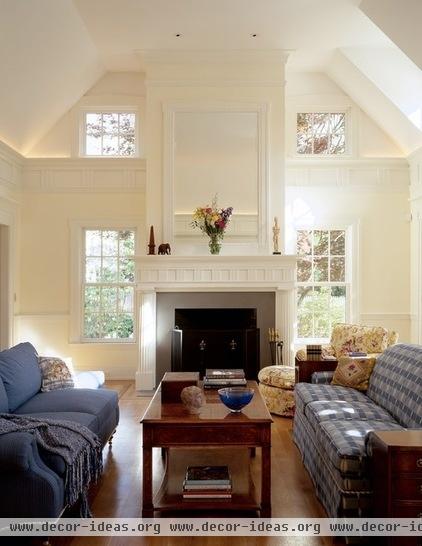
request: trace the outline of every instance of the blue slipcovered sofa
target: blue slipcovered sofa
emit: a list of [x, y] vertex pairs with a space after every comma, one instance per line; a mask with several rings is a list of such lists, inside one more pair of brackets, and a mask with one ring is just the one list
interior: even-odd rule
[[370, 379], [368, 390], [364, 393], [350, 388], [325, 384], [298, 383], [295, 387], [296, 409], [293, 430], [294, 440], [301, 453], [303, 462], [313, 481], [317, 494], [329, 517], [358, 517], [370, 515], [372, 504], [372, 490], [370, 470], [370, 446], [367, 441], [369, 431], [416, 429], [422, 429], [422, 346], [399, 344], [386, 349], [378, 358]]
[[[10, 349], [0, 352], [0, 413], [11, 413], [43, 419], [47, 418], [73, 421], [85, 426], [98, 435], [104, 446], [115, 430], [119, 419], [118, 395], [115, 391], [104, 389], [69, 388], [40, 393], [42, 379], [36, 349], [29, 343], [22, 343]], [[0, 436], [0, 485], [3, 493], [0, 497], [0, 517], [58, 517], [64, 509], [64, 487], [65, 461], [58, 455], [45, 452], [39, 449], [32, 434], [25, 432], [14, 432]]]

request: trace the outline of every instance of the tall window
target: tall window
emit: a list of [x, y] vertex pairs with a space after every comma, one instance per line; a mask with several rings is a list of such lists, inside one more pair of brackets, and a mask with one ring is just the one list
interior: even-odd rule
[[135, 231], [130, 229], [119, 230], [105, 229], [91, 230], [86, 228], [85, 235], [83, 298], [84, 302], [83, 338], [89, 340], [132, 340], [134, 336], [134, 293], [135, 271], [134, 257], [135, 251]]
[[134, 156], [136, 153], [136, 140], [135, 136], [136, 116], [135, 112], [90, 112], [85, 114], [85, 155], [90, 156]]
[[297, 253], [299, 257], [297, 273], [298, 289], [297, 295], [298, 327], [298, 339], [329, 339], [333, 324], [340, 322], [345, 322], [347, 303], [349, 292], [346, 253], [347, 238], [345, 230], [299, 230], [297, 234]]
[[297, 154], [322, 155], [340, 155], [345, 153], [346, 149], [346, 113], [337, 113], [314, 112], [310, 113], [297, 113]]

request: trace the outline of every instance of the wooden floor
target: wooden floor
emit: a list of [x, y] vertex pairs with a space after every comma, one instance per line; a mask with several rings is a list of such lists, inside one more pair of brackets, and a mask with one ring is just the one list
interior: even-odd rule
[[[90, 494], [92, 513], [98, 517], [140, 517], [141, 495], [141, 429], [139, 421], [151, 398], [137, 396], [133, 383], [121, 381], [110, 382], [109, 386], [119, 391], [121, 418], [111, 449], [104, 448], [104, 473], [99, 483]], [[325, 517], [325, 513], [315, 496], [311, 481], [302, 464], [297, 448], [292, 442], [291, 433], [292, 420], [274, 416], [272, 436], [272, 497], [273, 517]], [[51, 538], [52, 546], [130, 546], [134, 545], [171, 546], [245, 546], [332, 545], [330, 538], [305, 537], [301, 538], [239, 537], [176, 537], [131, 538], [125, 537], [77, 537], [73, 538]], [[157, 465], [161, 458], [157, 455]]]

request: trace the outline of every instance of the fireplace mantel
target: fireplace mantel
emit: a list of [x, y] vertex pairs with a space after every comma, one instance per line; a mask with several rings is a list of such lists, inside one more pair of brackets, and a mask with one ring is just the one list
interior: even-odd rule
[[150, 390], [155, 388], [156, 316], [156, 292], [211, 292], [215, 291], [240, 292], [262, 291], [275, 293], [276, 303], [275, 327], [280, 331], [281, 339], [285, 342], [287, 363], [292, 364], [292, 357], [294, 334], [295, 299], [294, 295], [297, 256], [220, 256], [211, 255], [203, 256], [137, 256], [136, 261], [136, 283], [139, 306], [139, 364], [136, 376], [136, 385], [138, 390]]

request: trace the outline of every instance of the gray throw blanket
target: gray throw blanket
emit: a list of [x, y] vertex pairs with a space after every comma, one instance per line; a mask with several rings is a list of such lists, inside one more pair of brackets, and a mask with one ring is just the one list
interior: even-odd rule
[[87, 499], [87, 491], [90, 484], [97, 481], [102, 471], [102, 448], [98, 437], [86, 427], [71, 421], [48, 419], [39, 419], [25, 416], [10, 414], [0, 414], [0, 435], [12, 432], [28, 432], [34, 434], [37, 444], [49, 453], [58, 454], [63, 458], [66, 464], [65, 483], [65, 503], [71, 507], [79, 498], [80, 502], [80, 517], [91, 517]]

